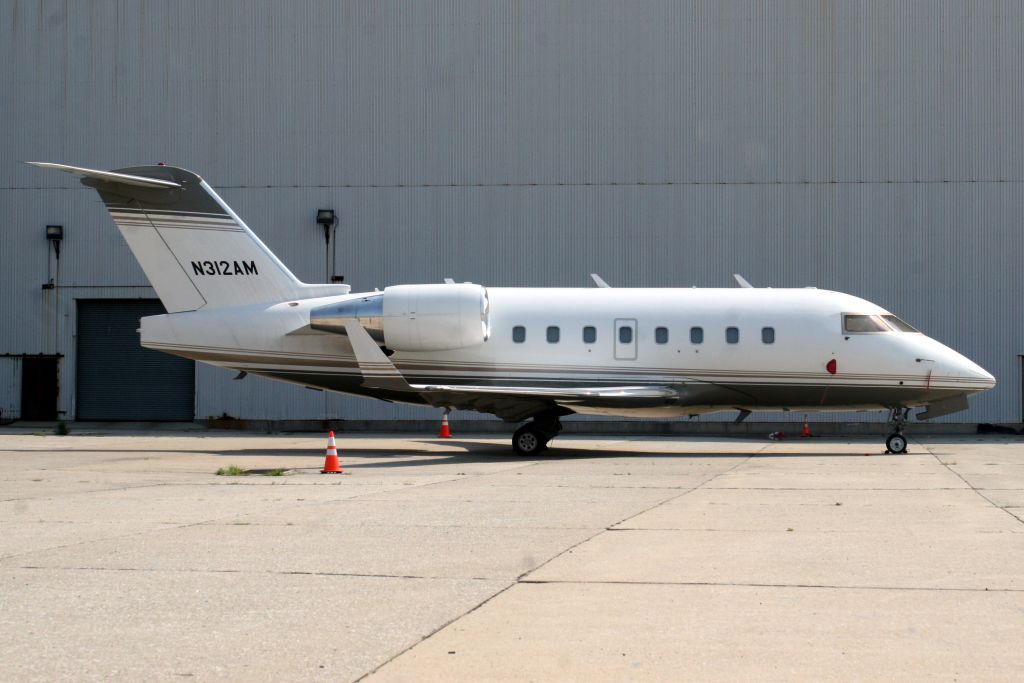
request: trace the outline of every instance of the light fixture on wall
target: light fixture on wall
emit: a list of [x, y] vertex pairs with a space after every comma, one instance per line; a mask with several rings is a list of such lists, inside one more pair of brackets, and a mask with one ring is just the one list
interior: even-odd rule
[[[46, 238], [53, 248], [57, 262], [57, 272], [59, 275], [59, 267], [60, 249], [63, 238], [63, 225], [46, 225], [45, 230], [45, 234]], [[49, 257], [47, 260], [47, 281], [41, 286], [45, 290], [53, 290], [55, 286], [54, 278], [51, 273]]]
[[51, 242], [57, 259], [59, 260], [60, 254], [60, 246], [63, 239], [63, 225], [46, 225], [46, 239]]
[[318, 209], [316, 217], [316, 223], [323, 227], [325, 236], [325, 241], [330, 242], [330, 229], [336, 225], [337, 221], [336, 215], [333, 209]]
[[333, 209], [318, 209], [316, 217], [317, 224], [323, 227], [326, 247], [325, 262], [326, 277], [329, 282], [344, 282], [344, 276], [334, 275], [334, 250], [331, 249], [331, 234], [338, 222], [337, 215]]

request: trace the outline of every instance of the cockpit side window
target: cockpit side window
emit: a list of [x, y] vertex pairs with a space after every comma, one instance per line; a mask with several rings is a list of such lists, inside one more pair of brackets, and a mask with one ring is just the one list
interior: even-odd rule
[[890, 329], [879, 315], [853, 314], [843, 314], [843, 329], [845, 333], [877, 333], [890, 331]]
[[881, 316], [895, 331], [910, 333], [920, 333], [920, 331], [896, 316], [891, 314]]

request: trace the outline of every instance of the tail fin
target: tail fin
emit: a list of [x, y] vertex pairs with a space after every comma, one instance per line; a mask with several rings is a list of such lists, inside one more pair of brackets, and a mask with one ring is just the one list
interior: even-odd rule
[[187, 170], [166, 166], [150, 166], [101, 171], [57, 164], [28, 162], [36, 166], [64, 171], [82, 176], [82, 184], [96, 189], [129, 246], [169, 313], [349, 293], [348, 285], [307, 285], [299, 281], [255, 235], [201, 177]]

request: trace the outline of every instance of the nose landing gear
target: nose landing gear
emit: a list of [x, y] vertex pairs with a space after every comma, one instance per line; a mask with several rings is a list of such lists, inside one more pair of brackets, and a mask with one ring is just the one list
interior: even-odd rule
[[897, 407], [892, 409], [890, 416], [889, 423], [895, 431], [886, 438], [886, 443], [887, 453], [892, 454], [905, 454], [907, 451], [907, 440], [903, 433], [904, 426], [909, 417], [910, 409], [908, 408]]

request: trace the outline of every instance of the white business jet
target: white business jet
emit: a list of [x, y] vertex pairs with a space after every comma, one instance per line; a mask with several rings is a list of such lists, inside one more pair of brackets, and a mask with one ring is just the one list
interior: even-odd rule
[[890, 453], [907, 451], [903, 428], [912, 407], [927, 407], [918, 417], [927, 419], [966, 409], [968, 396], [993, 388], [996, 379], [979, 366], [876, 305], [849, 295], [825, 290], [753, 288], [738, 275], [735, 289], [646, 289], [609, 287], [595, 275], [596, 289], [493, 288], [471, 283], [399, 285], [353, 295], [348, 285], [303, 284], [282, 264], [205, 181], [190, 171], [165, 165], [102, 171], [34, 161], [34, 165], [74, 173], [98, 193], [169, 313], [141, 319], [141, 345], [222, 367], [306, 386], [400, 402], [491, 413], [509, 422], [528, 421], [513, 434], [513, 449], [524, 456], [540, 453], [561, 429], [560, 417], [571, 414], [669, 418], [735, 409], [741, 421], [753, 411], [819, 411], [888, 410], [892, 432], [885, 441]]

